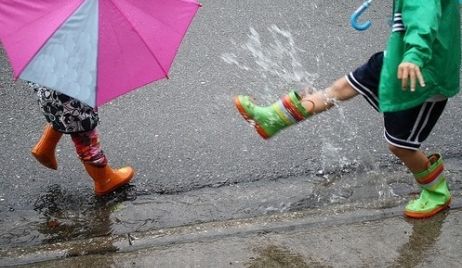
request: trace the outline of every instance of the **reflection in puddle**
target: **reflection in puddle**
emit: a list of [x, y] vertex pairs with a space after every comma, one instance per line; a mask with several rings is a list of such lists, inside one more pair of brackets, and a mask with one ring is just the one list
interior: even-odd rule
[[415, 267], [423, 262], [427, 256], [431, 256], [439, 253], [440, 252], [435, 252], [436, 248], [435, 246], [441, 234], [443, 224], [449, 213], [449, 209], [436, 215], [429, 219], [406, 219], [406, 221], [412, 225], [412, 232], [409, 237], [409, 241], [399, 249], [399, 256], [391, 267]]
[[43, 220], [37, 224], [37, 231], [46, 236], [41, 242], [50, 243], [107, 235], [111, 234], [111, 213], [119, 208], [123, 201], [132, 200], [136, 199], [134, 187], [129, 185], [107, 196], [101, 198], [97, 198], [79, 193], [71, 193], [67, 192], [59, 185], [53, 185], [48, 188], [47, 192], [40, 196], [36, 201], [34, 205], [34, 210], [38, 212]]

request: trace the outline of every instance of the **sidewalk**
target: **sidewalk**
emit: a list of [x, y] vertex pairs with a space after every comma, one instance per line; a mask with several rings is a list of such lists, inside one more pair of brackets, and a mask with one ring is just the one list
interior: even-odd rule
[[214, 222], [132, 234], [106, 237], [12, 250], [1, 253], [0, 266], [34, 263], [26, 267], [219, 267], [415, 267], [460, 267], [462, 263], [462, 199], [459, 194], [453, 200], [452, 209], [430, 219], [422, 220], [413, 220], [402, 217], [402, 207], [382, 209], [362, 209], [351, 205], [334, 207], [327, 209], [283, 213], [247, 219]]

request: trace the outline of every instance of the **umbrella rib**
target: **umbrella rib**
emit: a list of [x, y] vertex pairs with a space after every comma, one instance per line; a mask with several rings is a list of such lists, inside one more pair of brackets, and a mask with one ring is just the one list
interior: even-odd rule
[[146, 47], [157, 63], [160, 67], [163, 72], [164, 72], [166, 78], [167, 77], [168, 79], [168, 73], [164, 68], [158, 59], [152, 51], [143, 37], [139, 32], [134, 26], [132, 22], [130, 21], [128, 17], [126, 17], [122, 11], [113, 0], [110, 0], [111, 4], [112, 3], [128, 22], [132, 28], [137, 34], [139, 36], [143, 43]]

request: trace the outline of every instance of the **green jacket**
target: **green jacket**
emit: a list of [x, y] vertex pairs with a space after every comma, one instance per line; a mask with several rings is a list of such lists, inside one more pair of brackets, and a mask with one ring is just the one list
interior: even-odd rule
[[[420, 105], [429, 98], [436, 95], [443, 95], [450, 98], [459, 92], [461, 56], [460, 27], [460, 9], [458, 0], [394, 0], [393, 15], [394, 20], [391, 34], [388, 41], [380, 80], [379, 93], [380, 111], [387, 112], [405, 110]], [[403, 62], [410, 62], [419, 66], [425, 81], [425, 87], [417, 86], [415, 92], [403, 91], [401, 85], [401, 80], [397, 79], [397, 73], [398, 65]]]

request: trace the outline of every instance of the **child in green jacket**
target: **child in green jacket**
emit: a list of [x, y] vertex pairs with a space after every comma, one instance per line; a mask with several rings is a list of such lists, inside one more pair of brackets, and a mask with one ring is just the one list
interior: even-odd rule
[[446, 180], [442, 174], [444, 168], [441, 154], [426, 155], [418, 149], [428, 136], [442, 113], [449, 97], [456, 95], [459, 91], [461, 49], [460, 44], [460, 15], [458, 0], [430, 0], [425, 2], [410, 0], [395, 0], [393, 4], [393, 24], [386, 51], [374, 54], [369, 61], [344, 77], [337, 80], [330, 87], [312, 94], [305, 94], [292, 91], [272, 105], [265, 107], [255, 105], [248, 96], [236, 96], [235, 105], [243, 117], [254, 125], [258, 133], [266, 140], [284, 128], [331, 108], [335, 102], [348, 100], [360, 94], [378, 111], [384, 112], [384, 135], [390, 150], [396, 156], [409, 168], [422, 190], [418, 199], [410, 201], [405, 210], [405, 215], [414, 218], [430, 217], [449, 207], [451, 197]]

